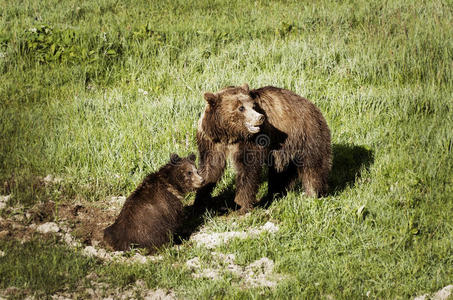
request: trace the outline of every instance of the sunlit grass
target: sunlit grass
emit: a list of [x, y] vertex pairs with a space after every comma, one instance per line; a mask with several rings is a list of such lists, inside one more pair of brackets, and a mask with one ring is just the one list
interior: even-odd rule
[[[196, 151], [196, 123], [204, 106], [203, 92], [248, 82], [252, 88], [271, 85], [287, 88], [312, 100], [322, 111], [331, 129], [335, 157], [329, 197], [308, 200], [299, 190], [273, 203], [269, 210], [257, 209], [242, 220], [234, 216], [205, 218], [205, 225], [212, 230], [231, 230], [234, 221], [243, 229], [271, 220], [281, 226], [277, 235], [233, 242], [220, 248], [223, 253], [234, 253], [243, 265], [265, 255], [275, 261], [277, 271], [288, 276], [276, 289], [240, 290], [225, 277], [217, 281], [194, 279], [182, 265], [193, 256], [209, 256], [209, 250], [194, 248], [188, 242], [180, 249], [163, 249], [164, 261], [150, 266], [105, 265], [96, 269], [88, 263], [86, 268], [100, 272], [102, 279], [118, 285], [126, 285], [137, 279], [144, 279], [150, 287], [164, 287], [191, 298], [225, 297], [316, 298], [332, 295], [336, 298], [362, 298], [369, 292], [374, 298], [407, 298], [433, 291], [452, 283], [453, 273], [453, 130], [453, 34], [451, 1], [357, 1], [351, 2], [311, 1], [303, 3], [288, 1], [90, 1], [31, 1], [19, 2], [0, 0], [0, 184], [0, 194], [12, 194], [12, 203], [30, 205], [39, 201], [105, 200], [108, 196], [129, 194], [145, 175], [163, 165], [173, 151], [182, 155]], [[74, 54], [66, 53], [63, 60], [38, 61], [37, 52], [25, 51], [26, 31], [46, 24], [57, 34], [74, 31]], [[38, 272], [24, 278], [13, 272], [12, 258], [7, 255], [1, 268], [10, 270], [10, 282], [2, 281], [2, 287], [16, 285], [51, 293], [60, 288], [58, 280], [51, 284], [37, 280]], [[60, 176], [64, 181], [56, 187], [40, 186], [37, 178], [48, 174]], [[234, 188], [230, 167], [218, 191], [229, 191]], [[2, 243], [7, 252], [17, 248], [15, 244]], [[51, 245], [35, 251], [46, 253], [58, 245]], [[85, 57], [83, 51], [95, 53]]]

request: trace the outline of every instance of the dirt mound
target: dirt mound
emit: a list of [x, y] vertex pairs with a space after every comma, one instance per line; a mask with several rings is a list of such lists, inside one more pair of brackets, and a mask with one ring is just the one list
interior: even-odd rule
[[39, 203], [28, 209], [21, 207], [9, 207], [4, 209], [0, 218], [0, 237], [7, 238], [13, 238], [25, 242], [29, 240], [37, 232], [44, 234], [59, 232], [61, 228], [64, 233], [70, 232], [79, 241], [84, 245], [98, 245], [105, 246], [103, 242], [103, 229], [113, 222], [119, 210], [107, 203], [103, 204], [93, 203], [56, 203], [52, 201]]

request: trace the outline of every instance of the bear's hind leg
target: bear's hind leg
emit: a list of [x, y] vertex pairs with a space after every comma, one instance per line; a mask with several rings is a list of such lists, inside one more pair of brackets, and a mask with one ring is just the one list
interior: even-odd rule
[[256, 196], [258, 191], [260, 180], [261, 175], [262, 167], [258, 160], [253, 160], [249, 162], [245, 163], [241, 159], [236, 158], [235, 165], [237, 173], [236, 182], [236, 195], [234, 201], [237, 204], [241, 206], [239, 213], [244, 214], [250, 211], [256, 201]]
[[317, 197], [321, 196], [325, 194], [327, 190], [327, 176], [321, 172], [318, 168], [299, 167], [298, 172], [304, 188], [306, 194], [310, 197]]
[[250, 172], [238, 172], [236, 180], [236, 195], [234, 201], [237, 204], [241, 206], [240, 210], [240, 214], [244, 214], [250, 211], [253, 207], [253, 205], [256, 201], [256, 195], [258, 191], [259, 184], [260, 178], [260, 171], [253, 170]]

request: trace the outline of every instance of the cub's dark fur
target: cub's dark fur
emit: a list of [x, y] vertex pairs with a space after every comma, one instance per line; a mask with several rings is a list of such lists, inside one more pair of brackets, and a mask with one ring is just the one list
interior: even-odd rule
[[180, 224], [182, 217], [183, 206], [181, 202], [185, 194], [196, 189], [202, 185], [203, 181], [202, 177], [198, 173], [195, 164], [196, 155], [192, 154], [185, 158], [180, 158], [177, 154], [172, 154], [170, 162], [164, 166], [158, 171], [147, 176], [144, 180], [137, 188], [127, 199], [115, 223], [104, 230], [104, 240], [116, 250], [128, 250], [132, 244], [147, 248], [151, 251], [165, 243], [169, 242], [171, 234], [175, 232]]

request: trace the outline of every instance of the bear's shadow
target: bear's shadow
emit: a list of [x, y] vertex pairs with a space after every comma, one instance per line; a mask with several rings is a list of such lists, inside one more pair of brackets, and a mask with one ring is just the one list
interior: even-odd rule
[[329, 186], [328, 195], [332, 195], [341, 191], [355, 182], [356, 178], [360, 177], [362, 170], [368, 170], [371, 165], [374, 161], [374, 152], [367, 147], [348, 144], [334, 144], [332, 148], [333, 155], [332, 168], [329, 177]]
[[207, 213], [212, 216], [222, 216], [232, 211], [236, 211], [240, 208], [234, 201], [235, 193], [234, 180], [230, 180], [218, 195], [211, 197], [208, 207], [203, 210], [196, 209], [191, 205], [184, 207], [184, 219], [181, 227], [174, 236], [174, 242], [177, 244], [181, 243], [185, 240], [188, 240], [193, 233], [205, 222], [205, 214]]
[[[362, 170], [368, 169], [374, 161], [374, 152], [367, 147], [348, 144], [334, 144], [332, 147], [333, 156], [332, 167], [329, 177], [329, 188], [327, 196], [335, 194], [344, 190], [347, 186], [351, 186], [360, 175]], [[206, 208], [206, 211], [198, 211], [191, 206], [185, 206], [184, 211], [185, 217], [181, 228], [174, 237], [175, 242], [179, 243], [190, 238], [191, 234], [197, 230], [204, 222], [205, 216], [205, 212], [210, 211], [211, 215], [221, 216], [226, 214], [231, 211], [235, 211], [239, 208], [234, 201], [235, 194], [234, 183], [232, 179], [222, 190], [217, 196], [212, 197], [209, 207]], [[257, 206], [266, 207], [270, 206], [271, 202], [267, 195], [257, 203]], [[276, 197], [272, 196], [272, 200], [278, 200], [282, 195]]]

